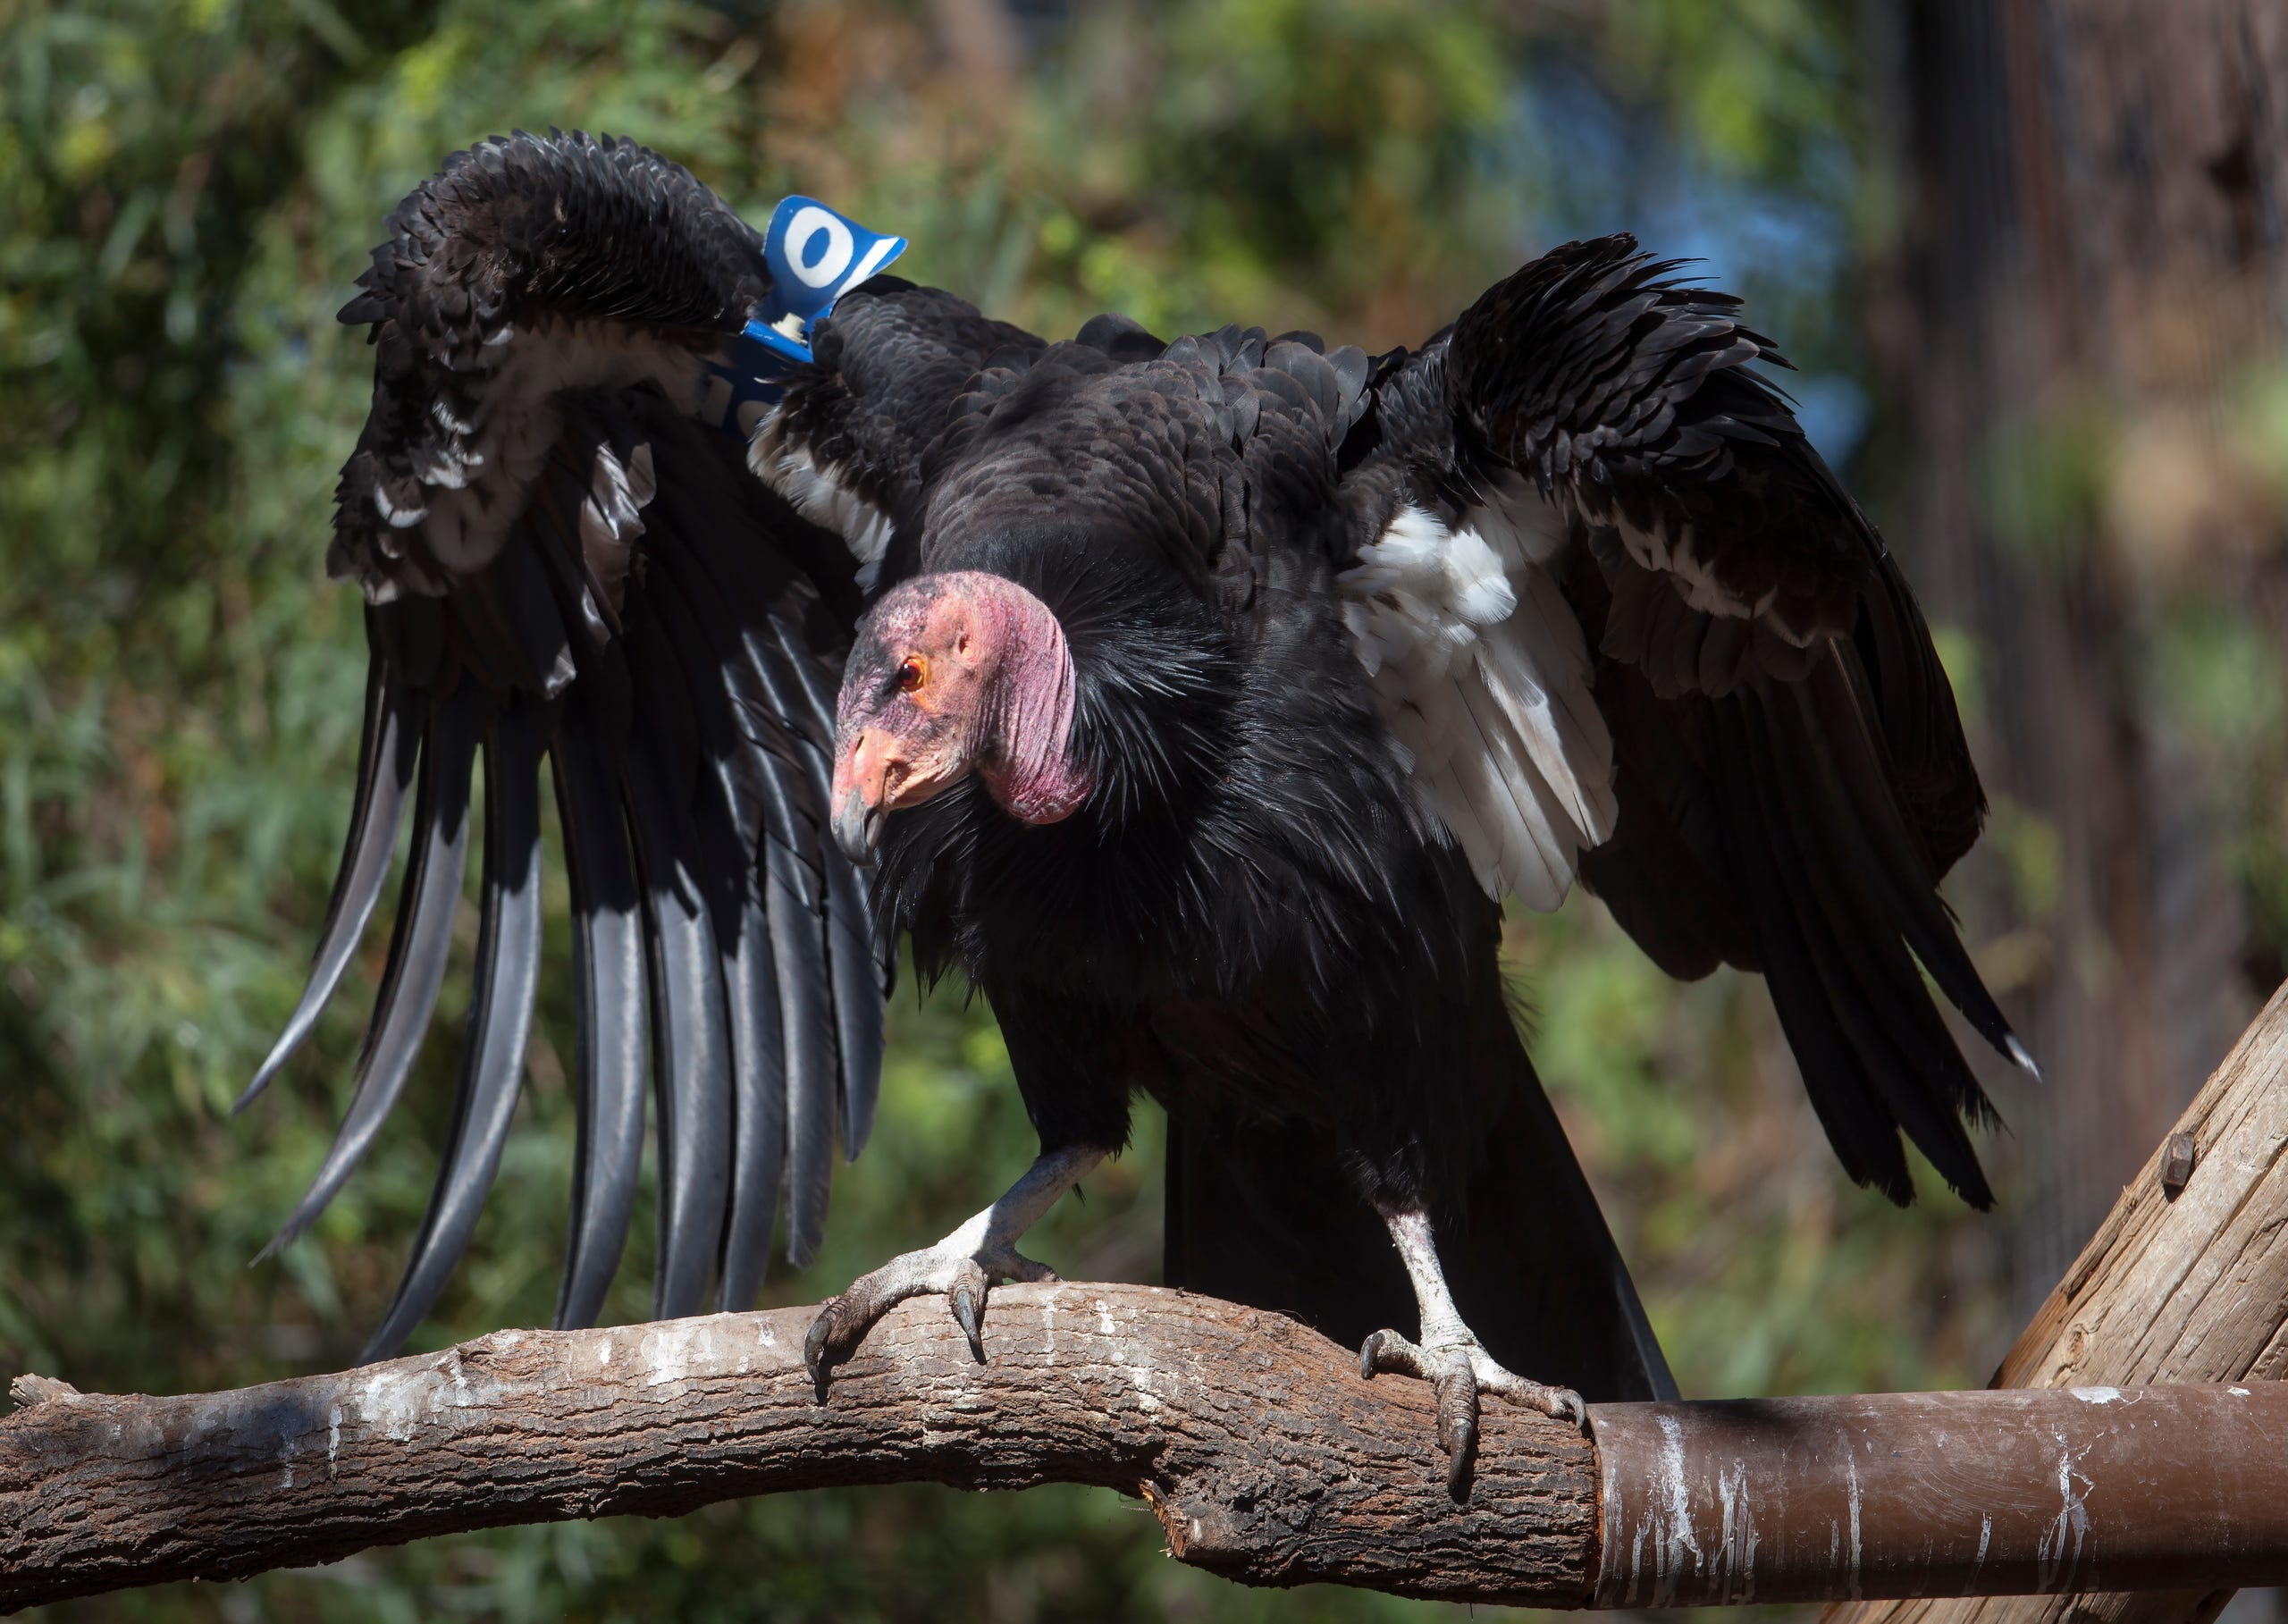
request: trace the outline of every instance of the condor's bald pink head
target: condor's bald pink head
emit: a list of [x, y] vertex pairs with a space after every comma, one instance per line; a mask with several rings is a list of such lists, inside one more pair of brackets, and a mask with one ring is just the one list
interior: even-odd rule
[[1000, 576], [977, 572], [948, 572], [910, 579], [884, 596], [862, 624], [845, 668], [839, 700], [831, 799], [835, 839], [854, 862], [869, 862], [888, 812], [926, 801], [974, 771], [1001, 806], [1027, 823], [1053, 824], [1077, 811], [1091, 787], [1089, 774], [1074, 754], [1075, 673], [1063, 629], [1045, 603]]

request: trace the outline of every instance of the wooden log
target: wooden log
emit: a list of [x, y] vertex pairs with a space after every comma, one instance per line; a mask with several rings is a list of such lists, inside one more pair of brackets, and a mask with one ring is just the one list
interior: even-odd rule
[[[2157, 1383], [2277, 1381], [2288, 1369], [2288, 986], [2284, 984], [2132, 1180], [2086, 1248], [2013, 1346], [1995, 1376], [1994, 1386], [2064, 1388]], [[1831, 1608], [1823, 1624], [2207, 1624], [2231, 1597], [2232, 1589], [2208, 1586], [2194, 1590], [2126, 1595], [2073, 1595], [2038, 1599], [1923, 1601]]]

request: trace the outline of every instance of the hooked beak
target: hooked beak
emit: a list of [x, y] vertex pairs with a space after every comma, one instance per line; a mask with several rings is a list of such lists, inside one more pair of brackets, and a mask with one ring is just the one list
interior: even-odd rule
[[836, 807], [832, 820], [832, 830], [838, 847], [854, 864], [862, 869], [871, 867], [886, 810], [879, 804], [870, 804], [861, 790], [853, 786]]
[[837, 846], [853, 863], [862, 868], [871, 868], [888, 806], [886, 751], [879, 735], [873, 729], [862, 730], [838, 761], [831, 787], [832, 831]]

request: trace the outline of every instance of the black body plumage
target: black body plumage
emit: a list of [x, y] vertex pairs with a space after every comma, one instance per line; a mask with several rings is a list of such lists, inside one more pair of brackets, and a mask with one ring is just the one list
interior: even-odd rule
[[[517, 137], [463, 154], [401, 209], [347, 318], [376, 324], [376, 407], [343, 481], [335, 561], [367, 585], [375, 663], [355, 820], [311, 989], [265, 1077], [307, 1030], [386, 882], [390, 841], [410, 800], [417, 835], [357, 1103], [296, 1228], [339, 1186], [401, 1088], [435, 991], [468, 840], [467, 782], [480, 754], [488, 780], [479, 980], [452, 1149], [384, 1346], [417, 1318], [463, 1241], [500, 1145], [531, 1012], [537, 766], [549, 760], [572, 869], [584, 1129], [562, 1318], [594, 1314], [634, 1199], [648, 1048], [662, 1161], [661, 1312], [751, 1298], [782, 1181], [797, 1256], [815, 1239], [832, 1140], [863, 1140], [879, 1058], [883, 948], [904, 931], [925, 979], [957, 970], [991, 1001], [1043, 1147], [1119, 1148], [1140, 1090], [1170, 1112], [1169, 1280], [1279, 1308], [1347, 1337], [1405, 1318], [1409, 1290], [1375, 1213], [1428, 1209], [1464, 1315], [1504, 1362], [1608, 1398], [1667, 1390], [1624, 1266], [1520, 1045], [1498, 960], [1502, 890], [1550, 903], [1578, 871], [1656, 961], [1683, 977], [1727, 963], [1766, 975], [1822, 1121], [1852, 1175], [1906, 1198], [1902, 1132], [1973, 1202], [1987, 1196], [1963, 1123], [1988, 1107], [1922, 986], [1922, 969], [1996, 1046], [2018, 1053], [1935, 893], [1984, 810], [1945, 678], [1895, 564], [1750, 360], [1779, 360], [1722, 296], [1690, 288], [1623, 238], [1564, 247], [1498, 286], [1420, 350], [1379, 357], [1236, 327], [1167, 344], [1117, 316], [1048, 344], [937, 291], [884, 278], [846, 294], [745, 454], [679, 414], [685, 385], [769, 289], [754, 237], [681, 170], [627, 145]], [[946, 570], [1002, 576], [1048, 607], [1070, 647], [1088, 800], [1060, 823], [1021, 823], [974, 779], [889, 817], [870, 883], [820, 835], [837, 672], [891, 659], [860, 617], [866, 590]]]

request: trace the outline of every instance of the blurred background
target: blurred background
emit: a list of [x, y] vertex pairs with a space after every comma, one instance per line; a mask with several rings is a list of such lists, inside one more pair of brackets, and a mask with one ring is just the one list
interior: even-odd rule
[[[1107, 307], [1173, 332], [1242, 320], [1380, 347], [1424, 339], [1518, 262], [1567, 237], [1627, 227], [1738, 291], [1795, 361], [1806, 423], [1902, 554], [1939, 632], [1994, 804], [1988, 837], [1948, 888], [1981, 965], [2049, 1074], [2041, 1087], [1985, 1067], [2010, 1130], [1987, 1142], [2003, 1208], [1973, 1216], [1939, 1188], [1905, 1213], [1846, 1184], [1813, 1123], [1760, 981], [1666, 982], [1587, 898], [1511, 925], [1540, 1066], [1609, 1209], [1687, 1393], [1708, 1396], [1980, 1384], [2132, 1172], [2288, 966], [2288, 13], [2271, 0], [1181, 0], [1160, 5], [987, 0], [645, 5], [627, 0], [0, 0], [0, 1365], [111, 1391], [211, 1389], [341, 1365], [387, 1302], [429, 1190], [457, 1056], [456, 977], [415, 1095], [317, 1230], [268, 1265], [247, 1266], [313, 1171], [345, 1095], [380, 951], [279, 1087], [239, 1121], [226, 1110], [296, 995], [345, 820], [365, 668], [355, 594], [322, 578], [332, 483], [365, 411], [369, 356], [332, 318], [390, 207], [455, 147], [515, 125], [626, 132], [669, 152], [755, 219], [800, 189], [914, 240], [902, 270], [1054, 337]], [[1413, 1618], [1434, 1610], [1346, 1593], [1247, 1594], [1166, 1561], [1148, 1511], [1093, 1490], [982, 1497], [919, 1487], [725, 1504], [680, 1519], [498, 1530], [226, 1586], [172, 1587], [53, 1610], [69, 1620]], [[953, 990], [898, 1000], [881, 1125], [837, 1186], [826, 1252], [767, 1297], [807, 1302], [972, 1211], [1024, 1165], [1032, 1145], [992, 1023]], [[571, 1153], [568, 991], [544, 1004], [519, 1125], [472, 1254], [416, 1349], [551, 1311]], [[1148, 1120], [1134, 1151], [1056, 1214], [1034, 1250], [1069, 1275], [1153, 1279], [1158, 1264], [1158, 1132]], [[638, 1232], [611, 1310], [644, 1317], [650, 1241]]]

